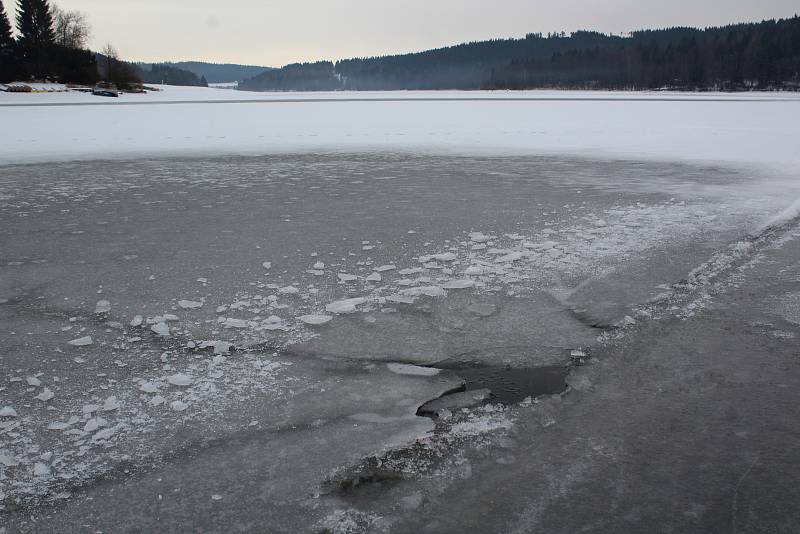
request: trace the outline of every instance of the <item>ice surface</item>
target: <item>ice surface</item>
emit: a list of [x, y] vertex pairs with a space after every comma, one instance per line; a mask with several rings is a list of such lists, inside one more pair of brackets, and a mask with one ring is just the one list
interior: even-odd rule
[[[710, 160], [755, 163], [790, 169], [799, 162], [794, 147], [800, 144], [800, 137], [793, 120], [800, 102], [795, 96], [776, 93], [754, 93], [745, 95], [701, 94], [558, 92], [538, 91], [503, 94], [503, 101], [495, 100], [497, 94], [481, 92], [390, 93], [358, 94], [358, 101], [344, 105], [333, 103], [309, 103], [302, 100], [353, 98], [347, 93], [324, 94], [248, 93], [211, 89], [166, 87], [163, 92], [128, 96], [97, 106], [27, 107], [25, 103], [98, 103], [96, 97], [71, 93], [55, 94], [26, 94], [0, 93], [0, 104], [15, 104], [2, 110], [6, 121], [17, 127], [0, 132], [0, 162], [26, 162], [50, 159], [90, 158], [148, 154], [206, 154], [255, 153], [329, 149], [361, 150], [365, 149], [512, 154], [588, 154], [659, 159]], [[96, 124], [106, 123], [111, 115], [125, 136], [97, 137]], [[178, 101], [183, 104], [133, 105], [125, 104]], [[70, 124], [69, 136], [51, 124]], [[369, 101], [380, 98], [399, 98], [410, 102]], [[243, 100], [251, 103], [223, 104], [224, 100]], [[444, 99], [433, 104], [425, 98]], [[643, 130], [641, 124], [659, 125]]]

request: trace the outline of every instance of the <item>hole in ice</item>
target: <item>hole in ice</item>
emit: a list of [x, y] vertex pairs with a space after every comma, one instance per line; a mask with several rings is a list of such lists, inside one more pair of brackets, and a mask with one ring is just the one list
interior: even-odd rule
[[570, 367], [554, 365], [527, 368], [472, 366], [449, 368], [452, 372], [464, 380], [464, 385], [456, 390], [448, 392], [438, 398], [427, 402], [418, 409], [417, 416], [436, 417], [440, 411], [446, 409], [451, 411], [480, 405], [490, 401], [506, 404], [516, 404], [529, 397], [535, 398], [541, 396], [563, 393], [567, 388], [566, 378]]

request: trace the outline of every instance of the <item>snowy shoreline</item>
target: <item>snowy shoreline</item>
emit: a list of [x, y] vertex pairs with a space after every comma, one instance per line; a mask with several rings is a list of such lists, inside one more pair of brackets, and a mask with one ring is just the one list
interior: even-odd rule
[[[713, 162], [753, 166], [794, 173], [800, 163], [800, 130], [795, 125], [800, 112], [800, 98], [778, 93], [754, 93], [746, 95], [535, 91], [519, 93], [499, 93], [446, 91], [436, 92], [358, 93], [356, 101], [354, 93], [250, 93], [218, 89], [166, 87], [164, 91], [143, 95], [124, 95], [118, 104], [96, 105], [99, 98], [79, 93], [0, 94], [0, 116], [11, 126], [0, 131], [0, 165], [42, 162], [167, 156], [254, 155], [302, 152], [404, 151], [430, 154], [543, 155], [554, 154], [669, 161]], [[201, 102], [228, 102], [226, 106], [207, 105]]]

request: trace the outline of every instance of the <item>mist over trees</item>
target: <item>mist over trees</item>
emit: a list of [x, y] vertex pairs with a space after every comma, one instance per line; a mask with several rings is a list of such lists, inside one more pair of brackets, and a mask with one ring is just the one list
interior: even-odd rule
[[624, 37], [585, 31], [572, 33], [530, 34], [523, 39], [504, 39], [469, 43], [411, 54], [342, 60], [336, 63], [324, 62], [291, 65], [259, 75], [240, 84], [242, 90], [386, 90], [575, 88], [644, 89], [664, 88], [685, 89], [800, 89], [800, 17], [791, 18], [705, 29], [681, 28], [639, 31]]

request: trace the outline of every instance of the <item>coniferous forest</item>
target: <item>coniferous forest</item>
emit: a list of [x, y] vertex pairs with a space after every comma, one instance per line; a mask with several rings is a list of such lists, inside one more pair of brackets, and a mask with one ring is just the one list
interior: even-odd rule
[[410, 54], [291, 65], [264, 73], [240, 84], [242, 90], [393, 90], [562, 88], [740, 90], [797, 90], [800, 86], [800, 17], [703, 29], [684, 28], [638, 31], [624, 37], [585, 31], [570, 34], [529, 34], [525, 38], [475, 42]]

